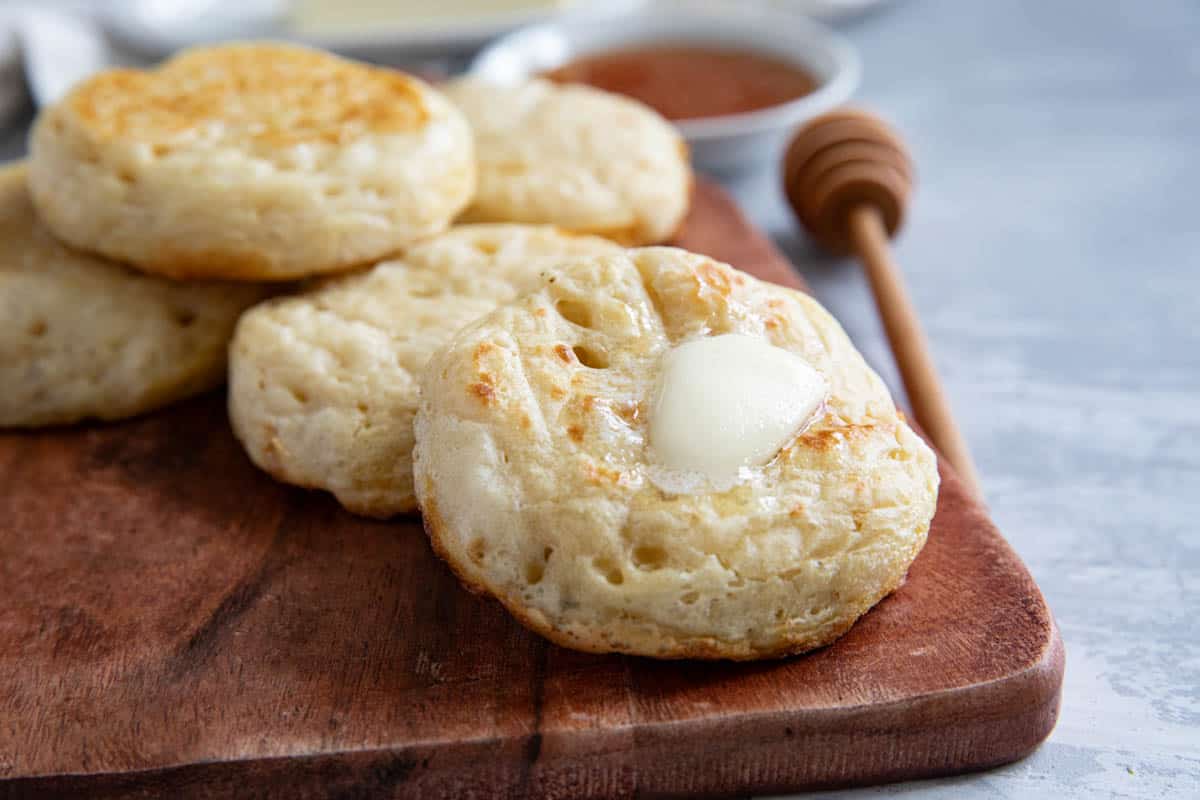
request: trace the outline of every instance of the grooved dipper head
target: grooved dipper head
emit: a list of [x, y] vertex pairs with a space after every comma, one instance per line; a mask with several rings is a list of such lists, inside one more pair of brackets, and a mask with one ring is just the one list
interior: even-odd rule
[[842, 109], [822, 115], [810, 121], [796, 133], [785, 154], [783, 168], [784, 189], [789, 202], [803, 226], [818, 243], [831, 251], [844, 253], [851, 249], [848, 228], [849, 213], [857, 206], [866, 205], [878, 209], [889, 235], [894, 235], [901, 225], [913, 181], [913, 164], [898, 134], [878, 117], [858, 109]]

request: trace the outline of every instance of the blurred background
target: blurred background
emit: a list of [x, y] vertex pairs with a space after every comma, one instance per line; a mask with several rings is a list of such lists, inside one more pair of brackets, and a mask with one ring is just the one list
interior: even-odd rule
[[[993, 518], [1033, 571], [1059, 621], [1068, 653], [1062, 715], [1051, 740], [1027, 760], [984, 774], [854, 793], [962, 798], [1200, 796], [1200, 498], [1200, 222], [1200, 3], [1190, 0], [1156, 2], [893, 0], [743, 2], [821, 20], [847, 40], [862, 71], [853, 75], [854, 101], [890, 118], [911, 145], [918, 172], [917, 196], [897, 250], [955, 408], [976, 457]], [[0, 4], [0, 160], [20, 157], [37, 100], [49, 101], [88, 71], [117, 63], [147, 63], [197, 39], [283, 35], [437, 76], [462, 71], [481, 47], [524, 26], [575, 13], [631, 14], [646, 3], [419, 0], [118, 0], [91, 2]], [[862, 274], [852, 263], [819, 254], [802, 236], [781, 194], [778, 161], [769, 156], [719, 175], [755, 223], [770, 233], [899, 396], [900, 386]]]
[[233, 39], [274, 38], [303, 43], [365, 60], [412, 69], [434, 79], [467, 70], [473, 55], [489, 41], [523, 26], [565, 18], [617, 18], [640, 11], [669, 9], [684, 14], [708, 9], [753, 7], [829, 21], [845, 21], [884, 6], [884, 0], [761, 0], [740, 6], [733, 0], [478, 0], [172, 0], [1, 0], [0, 5], [0, 120], [19, 110], [23, 91], [36, 103], [50, 102], [77, 79], [107, 65], [147, 65], [192, 44]]

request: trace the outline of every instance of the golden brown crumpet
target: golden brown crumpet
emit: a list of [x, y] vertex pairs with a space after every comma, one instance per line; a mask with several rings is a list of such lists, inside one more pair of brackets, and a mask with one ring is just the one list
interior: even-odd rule
[[153, 70], [109, 70], [85, 81], [39, 116], [31, 136], [30, 184], [35, 205], [49, 229], [70, 244], [169, 277], [244, 280], [282, 280], [342, 270], [380, 258], [446, 227], [475, 191], [474, 155], [469, 130], [461, 114], [435, 90], [413, 77], [304, 48], [275, 44], [235, 44], [189, 50]]

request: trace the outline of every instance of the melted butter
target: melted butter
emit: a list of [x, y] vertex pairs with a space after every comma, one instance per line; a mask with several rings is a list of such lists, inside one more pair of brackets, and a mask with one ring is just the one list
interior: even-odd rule
[[809, 424], [823, 405], [828, 389], [824, 376], [799, 357], [762, 339], [738, 333], [692, 340], [675, 347], [664, 356], [661, 376], [648, 424], [653, 464], [648, 477], [663, 490], [675, 493], [690, 493], [712, 488], [723, 491], [749, 479], [754, 468], [768, 463], [798, 432]]

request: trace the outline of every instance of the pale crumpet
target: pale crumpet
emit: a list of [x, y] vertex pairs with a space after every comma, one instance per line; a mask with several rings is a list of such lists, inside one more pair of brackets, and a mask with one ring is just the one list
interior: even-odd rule
[[416, 246], [399, 259], [382, 263], [363, 273], [334, 279], [302, 294], [265, 303], [244, 315], [231, 349], [229, 410], [234, 429], [253, 461], [281, 481], [331, 491], [349, 511], [372, 517], [386, 517], [415, 508], [412, 480], [413, 417], [418, 403], [418, 376], [431, 353], [448, 341], [456, 330], [538, 283], [542, 272], [572, 260], [621, 249], [605, 239], [567, 235], [547, 226], [474, 225], [455, 228]]
[[[765, 283], [705, 257], [670, 248], [647, 248], [575, 263], [543, 278], [541, 286], [470, 325], [430, 359], [422, 378], [414, 457], [415, 488], [432, 545], [469, 588], [495, 597], [524, 624], [564, 647], [666, 658], [753, 659], [800, 653], [829, 643], [899, 584], [925, 542], [937, 497], [938, 477], [934, 455], [906, 424], [883, 385], [825, 309], [800, 292]], [[686, 348], [737, 340], [806, 375], [819, 390], [804, 425], [785, 432], [780, 444], [722, 486], [669, 481], [657, 461], [655, 435], [665, 411], [664, 370]], [[747, 419], [711, 420], [672, 414], [690, 438], [676, 444], [705, 459], [723, 422], [735, 430]], [[757, 386], [738, 387], [738, 363], [718, 360], [693, 365], [692, 377], [755, 401]], [[709, 398], [688, 398], [703, 413]]]
[[583, 85], [561, 85], [538, 79], [514, 86], [500, 86], [469, 77], [449, 84], [444, 91], [466, 114], [475, 135], [480, 187], [463, 221], [547, 223], [578, 232], [601, 235], [627, 245], [652, 244], [667, 241], [677, 232], [688, 209], [692, 178], [686, 145], [673, 126], [649, 107], [631, 99]]
[[0, 299], [0, 426], [23, 427], [70, 423], [89, 418], [116, 420], [145, 412], [220, 385], [225, 379], [227, 347], [240, 312], [268, 294], [265, 286], [245, 283], [178, 283], [72, 250], [58, 241], [37, 221], [27, 191], [24, 165], [0, 168]]

